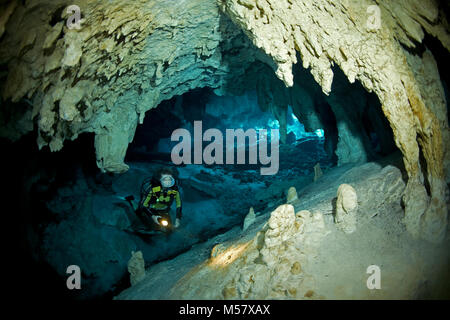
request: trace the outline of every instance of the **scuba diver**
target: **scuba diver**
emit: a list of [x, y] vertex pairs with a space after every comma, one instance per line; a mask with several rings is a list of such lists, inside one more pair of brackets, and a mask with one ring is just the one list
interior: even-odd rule
[[[154, 230], [166, 232], [170, 232], [174, 228], [179, 228], [182, 214], [182, 205], [180, 193], [177, 183], [177, 173], [175, 168], [175, 170], [168, 167], [163, 167], [156, 172], [152, 177], [145, 180], [144, 181], [141, 187], [141, 197], [138, 209], [135, 210], [136, 214], [140, 219], [150, 230]], [[176, 215], [175, 224], [173, 224], [170, 214], [171, 208], [175, 199], [176, 205]], [[130, 203], [135, 197], [130, 196], [126, 198]]]

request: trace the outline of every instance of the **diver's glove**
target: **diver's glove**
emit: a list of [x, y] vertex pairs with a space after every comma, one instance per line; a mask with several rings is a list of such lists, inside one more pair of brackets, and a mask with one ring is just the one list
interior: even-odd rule
[[176, 218], [174, 227], [177, 228], [180, 226], [180, 219], [178, 218]]
[[155, 223], [155, 224], [159, 225], [159, 223], [158, 219], [162, 217], [157, 215], [153, 215], [151, 216], [152, 218]]

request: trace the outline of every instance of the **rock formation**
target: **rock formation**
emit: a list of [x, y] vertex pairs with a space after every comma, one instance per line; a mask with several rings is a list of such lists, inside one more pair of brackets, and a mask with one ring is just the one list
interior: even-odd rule
[[255, 213], [253, 208], [252, 206], [249, 210], [249, 212], [246, 216], [244, 220], [243, 226], [242, 230], [245, 231], [255, 220]]
[[[128, 144], [132, 141], [137, 125], [143, 121], [145, 112], [155, 107], [162, 101], [196, 88], [208, 86], [219, 90], [226, 85], [229, 77], [234, 77], [233, 86], [241, 88], [239, 78], [255, 58], [255, 49], [241, 32], [220, 13], [215, 1], [207, 0], [191, 1], [188, 6], [177, 2], [117, 0], [107, 4], [102, 1], [78, 1], [83, 19], [80, 29], [69, 29], [66, 25], [68, 15], [64, 1], [44, 1], [12, 7], [4, 17], [8, 21], [0, 52], [0, 62], [8, 66], [8, 76], [3, 81], [2, 98], [10, 103], [4, 107], [13, 114], [18, 111], [18, 106], [26, 100], [31, 102], [32, 107], [16, 116], [18, 124], [1, 133], [14, 140], [34, 128], [33, 121], [36, 120], [39, 134], [38, 143], [40, 147], [49, 146], [52, 151], [61, 150], [65, 139], [75, 139], [83, 132], [95, 132], [95, 145], [98, 167], [105, 171], [123, 172], [129, 167], [123, 163]], [[242, 53], [237, 59], [235, 52]]]
[[280, 206], [270, 214], [270, 218], [260, 231], [250, 241], [245, 238], [231, 244], [225, 243], [214, 249], [210, 259], [180, 280], [172, 298], [189, 299], [195, 297], [199, 299], [238, 299], [317, 298], [315, 291], [315, 279], [308, 273], [312, 266], [311, 261], [322, 240], [327, 234], [322, 213], [317, 212], [312, 215], [307, 211], [302, 211], [296, 215], [293, 206], [289, 204]]
[[296, 187], [291, 187], [288, 189], [287, 196], [287, 203], [291, 203], [297, 200], [298, 198], [297, 192], [295, 188]]
[[[401, 200], [405, 187], [401, 171], [392, 165], [383, 166], [373, 161], [359, 166], [335, 167], [327, 171], [321, 179], [309, 185], [302, 191], [296, 208], [288, 204], [282, 205], [269, 212], [258, 215], [253, 226], [243, 234], [239, 226], [222, 234], [171, 260], [162, 262], [149, 268], [147, 277], [142, 286], [125, 290], [116, 298], [121, 299], [294, 299], [409, 299], [429, 295], [429, 291], [444, 285], [442, 276], [448, 273], [448, 248], [413, 239], [401, 222], [403, 215]], [[358, 194], [358, 230], [351, 234], [345, 234], [333, 226], [332, 208], [337, 189], [344, 184], [351, 185]], [[393, 284], [375, 292], [366, 287], [367, 276], [366, 269], [375, 262], [382, 267], [382, 278]], [[168, 281], [175, 267], [183, 266], [183, 270], [175, 279]], [[423, 287], [424, 282], [428, 283], [427, 287]]]
[[[433, 242], [442, 241], [447, 227], [447, 207], [445, 200], [446, 180], [444, 166], [448, 164], [448, 117], [441, 117], [448, 112], [442, 103], [445, 99], [439, 82], [435, 82], [438, 89], [430, 94], [421, 88], [423, 81], [408, 61], [408, 51], [405, 47], [413, 48], [422, 41], [425, 31], [437, 37], [448, 50], [450, 45], [450, 38], [445, 14], [439, 10], [436, 1], [404, 1], [400, 2], [378, 1], [382, 19], [376, 27], [368, 23], [368, 8], [376, 3], [368, 0], [355, 2], [322, 0], [313, 2], [301, 0], [285, 2], [267, 0], [261, 1], [246, 1], [231, 0], [222, 3], [222, 8], [244, 31], [258, 48], [262, 49], [271, 56], [277, 65], [276, 75], [288, 86], [293, 86], [293, 65], [298, 62], [297, 55], [298, 51], [304, 68], [309, 68], [314, 78], [321, 86], [324, 93], [331, 94], [333, 78], [332, 66], [337, 63], [352, 84], [357, 79], [370, 92], [376, 93], [382, 105], [382, 109], [392, 128], [396, 145], [403, 152], [405, 166], [409, 177], [405, 198], [405, 222], [410, 233], [416, 237], [422, 237]], [[422, 183], [424, 173], [430, 184], [429, 195]], [[419, 162], [420, 153], [426, 160], [427, 168], [421, 168]], [[430, 69], [427, 76], [433, 80], [440, 76]], [[420, 60], [434, 61], [430, 55], [424, 55]]]
[[130, 274], [130, 281], [132, 286], [136, 285], [138, 282], [142, 281], [145, 277], [145, 263], [143, 257], [143, 255], [141, 251], [137, 251], [137, 252], [132, 251], [130, 260], [128, 262], [128, 271]]
[[353, 233], [356, 229], [356, 223], [357, 219], [356, 215], [358, 208], [357, 196], [356, 192], [353, 187], [347, 184], [343, 184], [339, 186], [337, 193], [335, 220], [337, 227], [346, 233]]
[[[164, 261], [150, 267], [143, 284], [123, 291], [117, 299], [292, 299], [419, 299], [423, 297], [443, 297], [448, 295], [448, 265], [449, 250], [447, 245], [437, 246], [433, 244], [413, 239], [402, 223], [403, 215], [401, 200], [405, 187], [401, 171], [394, 166], [371, 162], [358, 166], [345, 166], [330, 168], [317, 183], [311, 183], [301, 192], [295, 210], [289, 205], [282, 205], [269, 212], [263, 212], [257, 216], [254, 224], [244, 234], [239, 226], [215, 237], [170, 260]], [[334, 227], [331, 209], [338, 187], [343, 184], [350, 184], [358, 194], [358, 230], [351, 234], [346, 234]], [[374, 264], [381, 266], [382, 283], [391, 283], [390, 287], [382, 285], [382, 290], [369, 290], [365, 284], [368, 278], [367, 267]]]
[[322, 169], [321, 171], [320, 163], [317, 163], [314, 167], [314, 181], [317, 181], [323, 174]]

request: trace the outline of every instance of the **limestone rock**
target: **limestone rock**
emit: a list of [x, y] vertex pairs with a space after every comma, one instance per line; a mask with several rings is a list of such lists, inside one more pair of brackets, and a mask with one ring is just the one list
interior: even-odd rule
[[223, 243], [219, 243], [212, 248], [211, 253], [211, 258], [215, 258], [220, 255], [224, 253], [227, 248], [226, 247]]
[[292, 205], [287, 204], [279, 206], [276, 210], [272, 212], [268, 224], [269, 229], [266, 231], [264, 241], [264, 248], [260, 251], [263, 257], [263, 261], [269, 266], [276, 264], [278, 260], [278, 252], [282, 244], [287, 240], [292, 237], [295, 231], [295, 213]]
[[[305, 121], [305, 128], [324, 128], [324, 120], [313, 107], [327, 105], [325, 112], [334, 112], [338, 131], [327, 133], [326, 145], [337, 155], [339, 165], [351, 162], [367, 161], [372, 151], [367, 135], [361, 127], [362, 113], [369, 99], [366, 95], [349, 90], [333, 67], [337, 65], [352, 86], [361, 86], [378, 97], [377, 113], [381, 109], [389, 124], [396, 145], [402, 153], [408, 177], [405, 200], [405, 222], [412, 233], [434, 242], [442, 241], [447, 225], [448, 208], [444, 196], [448, 191], [450, 160], [448, 119], [444, 93], [433, 56], [428, 50], [421, 56], [413, 54], [403, 47], [413, 48], [424, 39], [424, 30], [435, 37], [450, 51], [449, 25], [444, 10], [434, 0], [366, 1], [293, 0], [289, 1], [265, 0], [228, 1], [194, 0], [181, 9], [178, 1], [141, 0], [135, 1], [116, 0], [112, 2], [84, 0], [78, 2], [84, 17], [81, 30], [69, 30], [65, 23], [68, 16], [60, 1], [45, 0], [38, 3], [14, 1], [8, 6], [2, 5], [3, 12], [0, 18], [0, 62], [8, 69], [1, 83], [3, 101], [10, 101], [7, 130], [0, 130], [0, 135], [15, 139], [36, 128], [39, 148], [49, 146], [51, 151], [59, 151], [67, 139], [75, 139], [83, 132], [95, 132], [97, 164], [102, 171], [122, 172], [128, 169], [124, 159], [128, 145], [132, 140], [137, 124], [142, 122], [146, 112], [166, 100], [195, 88], [211, 87], [219, 94], [240, 94], [244, 89], [256, 89], [260, 107], [273, 113], [280, 124], [282, 142], [286, 141], [286, 111], [291, 102], [295, 115]], [[317, 91], [293, 81], [298, 75], [298, 57], [326, 97], [318, 98]], [[368, 27], [367, 7], [378, 5], [383, 22], [377, 27]], [[74, 88], [81, 80], [90, 81], [91, 94], [82, 95]], [[31, 101], [29, 110], [20, 110], [14, 105], [24, 99]], [[425, 174], [430, 185], [429, 193], [423, 184]], [[419, 160], [423, 156], [427, 166], [421, 166]], [[267, 69], [273, 73], [259, 77]], [[76, 93], [72, 99], [68, 97], [73, 89]], [[304, 96], [304, 106], [298, 100]], [[352, 92], [347, 97], [341, 92]], [[416, 201], [415, 194], [423, 197]]]
[[130, 273], [130, 277], [131, 285], [133, 286], [145, 278], [145, 263], [143, 257], [143, 255], [141, 251], [137, 251], [137, 252], [132, 251], [130, 260], [128, 262], [128, 272]]
[[[1, 135], [12, 139], [29, 131], [29, 127], [37, 126], [39, 148], [50, 146], [52, 151], [61, 150], [64, 140], [77, 138], [82, 132], [94, 132], [97, 162], [101, 171], [122, 172], [129, 168], [123, 161], [129, 143], [133, 138], [138, 120], [141, 124], [146, 112], [164, 101], [198, 87], [210, 87], [224, 94], [229, 91], [243, 93], [246, 69], [258, 57], [264, 56], [228, 17], [221, 14], [215, 0], [196, 0], [181, 8], [179, 3], [155, 0], [147, 1], [141, 0], [132, 2], [121, 0], [111, 2], [83, 0], [78, 2], [83, 19], [80, 30], [67, 28], [66, 23], [69, 17], [61, 1], [45, 0], [38, 3], [11, 2], [0, 18], [0, 31], [7, 27], [1, 42], [0, 62], [9, 68], [3, 84], [2, 98], [16, 103], [24, 98], [30, 99], [33, 106], [33, 116], [40, 120], [32, 122], [29, 112], [20, 112], [13, 106], [10, 110], [18, 115], [10, 118], [22, 126], [7, 124], [12, 130], [0, 130]], [[78, 81], [89, 81], [90, 94], [82, 93], [77, 87]]]
[[317, 163], [314, 167], [314, 181], [316, 181], [323, 175], [320, 165], [320, 163]]
[[[401, 211], [401, 206], [402, 198], [405, 193], [405, 183], [402, 177], [402, 173], [398, 168], [391, 165], [384, 167], [374, 163], [368, 163], [361, 166], [350, 169], [346, 174], [342, 176], [340, 180], [346, 182], [354, 187], [358, 192], [358, 221], [362, 223], [370, 223], [370, 219], [383, 212], [397, 212]], [[362, 176], [366, 178], [361, 180]]]
[[310, 211], [306, 210], [302, 210], [298, 212], [297, 211], [296, 216], [297, 218], [306, 219], [308, 219], [311, 215]]
[[75, 32], [71, 32], [67, 34], [66, 38], [66, 42], [67, 48], [66, 48], [64, 56], [62, 60], [62, 66], [67, 67], [75, 67], [78, 63], [79, 62], [82, 55], [82, 41], [79, 36], [78, 38]]
[[5, 2], [1, 4], [0, 26], [0, 37], [2, 36], [5, 30], [5, 26], [9, 19], [11, 15], [14, 11], [19, 1], [15, 0], [15, 1], [8, 2], [10, 3]]
[[[67, 186], [63, 186], [58, 189], [57, 195], [48, 202], [48, 210], [56, 217], [61, 217], [60, 221], [48, 225], [43, 232], [42, 246], [40, 250], [44, 260], [63, 277], [67, 274], [65, 268], [68, 261], [76, 261], [85, 274], [90, 276], [83, 278], [84, 288], [80, 293], [85, 299], [105, 294], [116, 283], [123, 279], [127, 269], [127, 264], [130, 258], [130, 252], [137, 247], [142, 247], [139, 237], [120, 231], [119, 227], [125, 229], [131, 224], [127, 217], [127, 211], [123, 208], [116, 206], [110, 197], [98, 194], [98, 190], [85, 179], [77, 179], [74, 183]], [[61, 247], [70, 247], [70, 250], [57, 250]]]
[[[171, 299], [289, 299], [371, 298], [373, 293], [368, 292], [364, 284], [367, 279], [365, 268], [372, 263], [374, 257], [382, 261], [394, 262], [391, 275], [395, 277], [400, 273], [404, 273], [405, 268], [397, 268], [397, 262], [401, 255], [402, 265], [417, 270], [430, 261], [424, 256], [421, 263], [417, 264], [417, 243], [411, 243], [410, 238], [400, 223], [402, 216], [401, 196], [404, 192], [405, 186], [401, 170], [391, 165], [383, 166], [378, 162], [371, 162], [346, 170], [342, 168], [333, 168], [322, 177], [328, 182], [325, 191], [320, 184], [312, 184], [307, 193], [302, 198], [302, 209], [296, 212], [292, 230], [289, 226], [290, 219], [281, 223], [282, 206], [272, 212], [273, 224], [265, 223], [255, 235], [252, 229], [243, 234], [239, 230], [229, 231], [226, 236], [220, 235], [219, 242], [225, 242], [214, 250], [214, 257], [224, 264], [210, 265], [202, 259], [194, 260], [198, 253], [210, 249], [209, 245], [195, 252], [187, 253], [183, 259], [166, 262], [153, 267], [155, 278], [160, 278], [158, 284], [154, 284], [150, 276], [146, 280], [146, 291], [131, 290], [120, 296], [125, 299], [156, 299], [163, 296], [150, 293], [151, 285], [158, 286], [170, 272], [168, 266], [175, 267], [182, 261], [196, 260], [195, 267], [186, 269], [186, 275], [172, 286], [169, 293], [165, 297]], [[343, 182], [351, 185], [358, 193], [358, 229], [370, 232], [370, 236], [360, 232], [362, 242], [355, 243], [353, 237], [347, 237], [340, 231], [327, 229], [331, 220], [328, 210], [338, 188]], [[415, 272], [409, 275], [397, 277], [406, 297], [412, 297], [422, 281], [416, 276], [424, 274]], [[446, 251], [444, 246], [432, 246], [423, 242], [422, 252], [428, 252], [432, 248], [439, 248], [439, 255]], [[277, 228], [291, 235], [283, 241], [278, 241], [272, 246], [274, 238], [280, 238], [282, 233], [276, 234]], [[348, 261], [347, 276], [336, 281], [341, 274], [343, 260]], [[354, 207], [343, 200], [342, 207], [350, 210]], [[398, 288], [392, 287], [392, 293], [391, 298], [398, 294]], [[431, 267], [429, 275], [435, 274], [436, 269]], [[319, 192], [322, 199], [314, 199]], [[331, 230], [331, 239], [325, 238]], [[284, 206], [286, 213], [289, 212], [288, 205]], [[266, 245], [266, 236], [271, 240]], [[383, 239], [377, 238], [380, 234], [384, 235]], [[442, 255], [443, 262], [448, 256]], [[386, 247], [393, 249], [385, 252]], [[404, 252], [406, 244], [409, 250]], [[349, 254], [342, 254], [341, 249]], [[396, 242], [399, 237], [403, 241]], [[342, 287], [347, 288], [343, 293]]]
[[64, 23], [62, 22], [58, 22], [50, 31], [46, 36], [45, 41], [44, 39], [43, 49], [49, 49], [53, 46], [60, 35], [61, 34]]
[[337, 227], [346, 233], [353, 233], [356, 229], [356, 215], [358, 207], [357, 196], [356, 192], [353, 187], [347, 184], [341, 184], [338, 189], [337, 194], [335, 221]]
[[297, 200], [298, 198], [297, 192], [295, 187], [291, 187], [288, 189], [287, 196], [287, 203], [291, 203]]
[[326, 233], [323, 217], [319, 212], [302, 216], [295, 215], [293, 206], [289, 204], [283, 204], [273, 211], [268, 221], [253, 238], [243, 237], [236, 241], [231, 241], [227, 244], [220, 244], [215, 246], [207, 263], [200, 265], [178, 282], [171, 298], [180, 299], [251, 299], [303, 299], [314, 298], [312, 292], [316, 291], [316, 283], [310, 272], [313, 266], [309, 257], [315, 255], [317, 249]]
[[312, 214], [307, 210], [302, 210], [296, 214], [296, 218], [297, 230], [295, 244], [303, 253], [309, 255], [310, 255], [312, 258], [317, 251], [323, 239], [330, 231], [326, 229], [325, 222], [323, 216], [321, 212], [317, 210]]
[[242, 229], [243, 231], [247, 230], [248, 227], [254, 222], [256, 217], [253, 207], [252, 206], [249, 210], [249, 212], [246, 216], [244, 220], [243, 228]]
[[[443, 116], [446, 111], [441, 101], [445, 101], [445, 96], [438, 90], [428, 91], [420, 76], [423, 72], [408, 64], [408, 53], [402, 46], [416, 47], [411, 38], [420, 43], [424, 35], [422, 28], [437, 36], [443, 45], [450, 51], [450, 37], [446, 18], [436, 1], [426, 1], [424, 5], [417, 0], [397, 2], [387, 1], [377, 1], [382, 19], [377, 28], [367, 28], [368, 18], [367, 9], [371, 1], [334, 1], [322, 0], [317, 1], [297, 0], [284, 2], [275, 0], [251, 1], [230, 0], [221, 3], [222, 8], [242, 29], [256, 45], [273, 58], [276, 65], [276, 76], [289, 87], [293, 86], [293, 65], [297, 63], [298, 52], [304, 68], [310, 68], [311, 73], [326, 95], [332, 94], [333, 72], [332, 65], [337, 64], [351, 83], [358, 79], [363, 87], [378, 96], [383, 112], [391, 126], [396, 144], [403, 154], [405, 166], [409, 176], [405, 206], [406, 223], [419, 219], [424, 222], [406, 227], [410, 230], [419, 228], [421, 237], [434, 242], [442, 241], [447, 224], [448, 209], [443, 196], [447, 189], [444, 165], [448, 166], [448, 158], [443, 151], [448, 143], [448, 126]], [[365, 136], [353, 137], [347, 123], [353, 126], [359, 122], [340, 121], [338, 157], [352, 161], [364, 161], [367, 156], [364, 152]], [[426, 196], [426, 206], [414, 205], [415, 194], [424, 194], [418, 189], [424, 189], [421, 168], [419, 161], [421, 153], [424, 157], [431, 194]], [[342, 116], [348, 116], [339, 112], [339, 103], [330, 95], [331, 108]], [[353, 145], [360, 152], [348, 154], [348, 147]], [[427, 227], [426, 221], [433, 221], [434, 227]], [[428, 76], [429, 81], [438, 77]], [[433, 68], [426, 72], [435, 73]]]

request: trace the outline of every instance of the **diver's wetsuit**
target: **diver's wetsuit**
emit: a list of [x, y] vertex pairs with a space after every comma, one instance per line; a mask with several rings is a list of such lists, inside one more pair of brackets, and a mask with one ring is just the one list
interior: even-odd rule
[[[159, 183], [152, 182], [150, 190], [143, 203], [143, 207], [148, 208], [147, 212], [152, 215], [157, 215], [166, 216], [170, 217], [170, 209], [172, 204], [175, 199], [176, 202], [176, 218], [181, 219], [182, 214], [182, 210], [180, 193], [177, 186], [173, 186], [169, 188], [163, 188]], [[144, 212], [141, 212], [141, 220], [144, 220], [148, 226], [154, 226], [152, 219], [146, 219], [142, 216]]]

